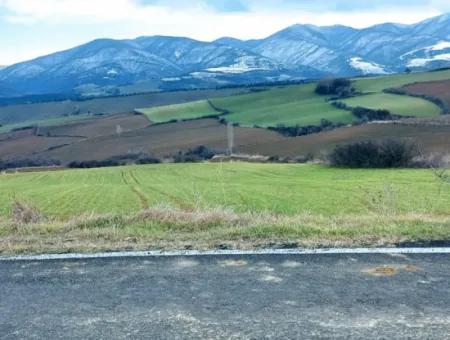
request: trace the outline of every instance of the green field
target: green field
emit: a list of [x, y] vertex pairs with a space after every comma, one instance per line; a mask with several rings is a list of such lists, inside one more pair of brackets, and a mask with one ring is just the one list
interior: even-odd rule
[[[228, 163], [224, 164], [204, 163], [200, 164], [170, 164], [82, 170], [74, 170], [0, 175], [0, 253], [64, 251], [88, 251], [121, 249], [178, 248], [188, 246], [199, 248], [210, 248], [225, 242], [237, 247], [247, 248], [273, 242], [297, 242], [305, 246], [386, 244], [394, 242], [450, 238], [450, 187], [438, 181], [430, 170], [359, 170], [335, 169], [314, 165]], [[23, 219], [23, 209], [12, 209], [14, 201], [24, 202], [29, 206], [34, 206], [43, 218], [30, 224], [17, 219], [17, 214]]]
[[[355, 120], [350, 113], [336, 108], [327, 101], [328, 97], [315, 95], [314, 90], [315, 84], [280, 87], [254, 93], [211, 99], [212, 104], [220, 109], [230, 113], [224, 117], [229, 121], [238, 123], [242, 126], [250, 127], [255, 126], [268, 127], [283, 124], [287, 126], [300, 125], [304, 126], [311, 125], [319, 125], [322, 119], [327, 119], [333, 122], [349, 123]], [[172, 120], [189, 119], [221, 114], [214, 110], [204, 101], [146, 109], [139, 109], [138, 111], [144, 113], [154, 122], [166, 122]]]
[[405, 85], [420, 82], [434, 81], [441, 80], [445, 80], [450, 79], [450, 70], [443, 71], [439, 71], [422, 73], [400, 74], [401, 75], [384, 76], [368, 78], [362, 78], [354, 80], [354, 86], [356, 90], [364, 93], [381, 92], [385, 89], [401, 87]]
[[[226, 120], [245, 126], [273, 127], [281, 124], [288, 126], [301, 125], [299, 126], [319, 125], [322, 119], [326, 119], [335, 123], [350, 123], [356, 120], [350, 112], [338, 109], [329, 102], [330, 97], [317, 95], [314, 91], [316, 84], [309, 84], [274, 87], [264, 91], [211, 99], [214, 106], [230, 113], [225, 116]], [[370, 95], [362, 95], [344, 101], [350, 106], [360, 106], [375, 109], [388, 109], [392, 114], [422, 117], [434, 116], [440, 114], [441, 110], [434, 104], [423, 99], [405, 96], [400, 96], [382, 93], [386, 89], [400, 87], [407, 84], [424, 81], [450, 79], [450, 71], [438, 71], [436, 72], [409, 74], [357, 79], [354, 80], [354, 86], [357, 91]], [[205, 101], [166, 106], [138, 110], [144, 113], [154, 122], [166, 122], [172, 120], [189, 119], [218, 114]]]
[[351, 123], [354, 119], [350, 113], [336, 108], [327, 101], [328, 97], [324, 96], [319, 96], [314, 92], [315, 84], [306, 84], [308, 85], [292, 86], [280, 88], [275, 88], [270, 90], [257, 93], [223, 98], [217, 98], [212, 101], [214, 105], [222, 109], [228, 110], [232, 113], [226, 116], [227, 120], [238, 123], [244, 126], [250, 126], [257, 125], [263, 127], [275, 126], [279, 124], [283, 124], [287, 126], [299, 125], [303, 126], [312, 125], [319, 125], [322, 119], [326, 119], [333, 122]]
[[376, 93], [374, 94], [359, 96], [348, 99], [341, 100], [350, 107], [362, 107], [372, 109], [384, 109], [395, 115], [419, 117], [431, 117], [440, 115], [442, 110], [438, 106], [431, 102], [423, 99], [401, 95], [397, 95], [384, 93]]
[[164, 106], [160, 107], [136, 109], [136, 111], [143, 114], [147, 116], [149, 120], [155, 123], [163, 123], [175, 120], [182, 120], [193, 119], [217, 115], [221, 114], [211, 107], [211, 106], [207, 100], [198, 101], [190, 102], [183, 104], [177, 104]]
[[392, 185], [397, 196], [397, 207], [401, 212], [412, 211], [426, 212], [429, 208], [425, 203], [429, 201], [433, 202], [433, 213], [450, 213], [450, 191], [443, 192], [440, 184], [429, 170], [356, 170], [336, 169], [319, 166], [306, 165], [229, 163], [223, 164], [206, 163], [204, 164], [167, 164], [151, 166], [138, 166], [84, 170], [73, 170], [53, 172], [43, 172], [1, 175], [0, 180], [0, 214], [7, 215], [13, 197], [34, 201], [47, 214], [58, 217], [66, 217], [87, 212], [105, 213], [110, 212], [124, 213], [141, 209], [140, 198], [132, 188], [137, 188], [150, 206], [158, 204], [167, 204], [174, 207], [191, 209], [198, 205], [203, 206], [229, 206], [240, 211], [269, 211], [277, 213], [292, 214], [308, 212], [329, 215], [354, 213], [358, 214], [370, 212], [366, 201], [368, 193], [376, 194], [383, 191], [387, 185]]

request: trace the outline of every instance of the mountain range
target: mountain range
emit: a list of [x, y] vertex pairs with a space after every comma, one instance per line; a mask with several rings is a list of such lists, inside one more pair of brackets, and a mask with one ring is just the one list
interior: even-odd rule
[[0, 69], [0, 96], [59, 93], [74, 93], [88, 95], [116, 94], [154, 90], [227, 86], [261, 82], [284, 81], [317, 78], [328, 76], [349, 76], [396, 73], [403, 72], [408, 68], [412, 70], [424, 70], [450, 66], [450, 13], [410, 25], [387, 23], [361, 29], [357, 29], [340, 25], [331, 26], [297, 25], [291, 26], [264, 39], [247, 41], [226, 37], [210, 42], [206, 42], [180, 37], [153, 36], [127, 40], [99, 39], [71, 49]]

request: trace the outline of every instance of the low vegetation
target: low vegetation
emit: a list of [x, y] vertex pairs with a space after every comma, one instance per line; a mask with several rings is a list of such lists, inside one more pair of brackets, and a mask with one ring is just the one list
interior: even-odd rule
[[[308, 246], [387, 244], [405, 241], [450, 239], [450, 186], [441, 182], [431, 170], [409, 169], [385, 170], [337, 169], [314, 165], [226, 163], [222, 164], [203, 163], [199, 164], [166, 164], [38, 173], [25, 173], [1, 175], [0, 188], [0, 248], [3, 253], [38, 251], [67, 251], [135, 249], [213, 248], [220, 245], [249, 248], [272, 244], [291, 243]], [[22, 206], [16, 202], [27, 202]]]
[[293, 126], [285, 126], [281, 124], [274, 127], [269, 127], [268, 129], [279, 133], [287, 137], [295, 137], [308, 135], [325, 131], [329, 131], [336, 128], [343, 126], [343, 123], [334, 123], [325, 119], [321, 119], [320, 125], [300, 126], [299, 125]]
[[37, 157], [31, 158], [14, 158], [3, 160], [0, 159], [0, 171], [11, 169], [24, 168], [47, 167], [58, 166], [62, 164], [57, 160], [41, 158]]
[[349, 79], [340, 78], [336, 79], [329, 79], [323, 80], [318, 83], [314, 92], [320, 95], [332, 95], [338, 98], [342, 98], [349, 97], [355, 94], [355, 90], [352, 86], [352, 82]]
[[383, 141], [366, 141], [337, 146], [329, 156], [331, 166], [355, 168], [400, 168], [417, 167], [421, 165], [417, 160], [420, 155], [417, 146], [408, 142], [392, 140], [387, 140]]
[[160, 159], [149, 155], [140, 153], [141, 154], [131, 154], [115, 156], [109, 158], [104, 160], [78, 161], [73, 161], [68, 164], [68, 168], [77, 168], [86, 169], [93, 168], [112, 167], [129, 165], [133, 165], [156, 164], [161, 163]]

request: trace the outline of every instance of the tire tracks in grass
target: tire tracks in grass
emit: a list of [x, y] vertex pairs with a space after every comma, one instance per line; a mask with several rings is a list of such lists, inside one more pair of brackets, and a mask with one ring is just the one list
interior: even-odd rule
[[139, 200], [141, 208], [145, 210], [149, 208], [149, 203], [147, 199], [144, 194], [140, 191], [139, 187], [138, 187], [140, 184], [132, 170], [131, 169], [128, 173], [129, 178], [127, 178], [127, 174], [126, 172], [122, 170], [121, 173], [122, 180], [130, 189], [137, 197]]
[[[132, 192], [139, 198], [141, 205], [142, 209], [148, 209], [150, 206], [148, 201], [144, 194], [139, 190], [140, 182], [136, 176], [133, 170], [127, 171], [129, 172], [121, 171], [122, 181], [127, 185], [128, 185]], [[167, 192], [160, 190], [153, 186], [146, 186], [151, 190], [159, 194], [168, 198], [173, 202], [180, 208], [184, 210], [193, 210], [193, 205], [188, 203], [187, 203], [178, 197]]]

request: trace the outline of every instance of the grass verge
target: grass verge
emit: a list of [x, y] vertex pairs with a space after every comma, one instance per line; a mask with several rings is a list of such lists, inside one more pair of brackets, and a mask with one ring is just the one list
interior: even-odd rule
[[450, 240], [450, 215], [443, 216], [409, 213], [398, 214], [374, 213], [363, 215], [328, 216], [306, 213], [295, 215], [279, 215], [268, 212], [254, 212], [238, 213], [229, 208], [217, 207], [199, 210], [187, 211], [169, 207], [154, 207], [130, 215], [114, 214], [87, 214], [73, 217], [66, 220], [28, 220], [24, 221], [4, 219], [0, 221], [0, 254], [5, 255], [28, 253], [56, 253], [142, 250], [214, 249], [223, 247], [245, 249], [280, 246], [287, 244], [304, 247], [330, 247], [383, 246], [404, 242], [446, 240]]

